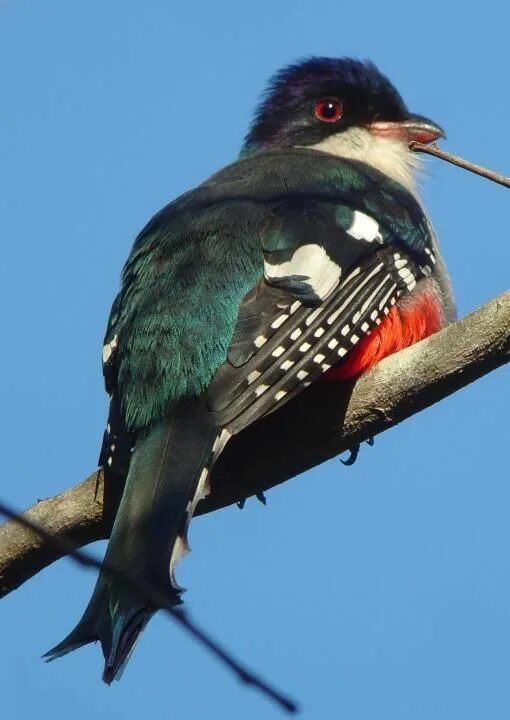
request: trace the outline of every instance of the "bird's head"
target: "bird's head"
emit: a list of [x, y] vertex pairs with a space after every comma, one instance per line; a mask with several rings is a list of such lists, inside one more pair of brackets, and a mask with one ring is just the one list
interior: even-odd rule
[[436, 124], [423, 116], [410, 113], [396, 88], [372, 63], [349, 59], [311, 58], [280, 70], [271, 80], [246, 137], [242, 154], [287, 147], [307, 147], [367, 162], [405, 184], [409, 184], [416, 155], [409, 151], [409, 142], [413, 140], [428, 143], [445, 136], [443, 130]]

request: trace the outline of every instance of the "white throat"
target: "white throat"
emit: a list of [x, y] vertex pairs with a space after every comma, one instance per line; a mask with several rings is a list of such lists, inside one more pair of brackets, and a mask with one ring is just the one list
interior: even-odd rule
[[307, 147], [342, 157], [358, 160], [374, 167], [389, 177], [403, 185], [408, 191], [417, 197], [416, 180], [416, 175], [421, 168], [421, 162], [417, 154], [410, 151], [405, 142], [387, 138], [377, 137], [364, 128], [351, 128], [337, 135], [333, 135], [318, 143]]

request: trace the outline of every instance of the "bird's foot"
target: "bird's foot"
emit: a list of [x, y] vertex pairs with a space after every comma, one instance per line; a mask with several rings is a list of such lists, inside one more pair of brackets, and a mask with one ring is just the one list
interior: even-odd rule
[[[356, 461], [358, 457], [361, 446], [361, 443], [356, 443], [353, 447], [349, 449], [349, 457], [345, 460], [339, 459], [345, 466], [349, 466], [353, 465]], [[365, 442], [370, 446], [374, 445], [374, 437], [369, 437]]]
[[[262, 492], [258, 492], [260, 493], [256, 493], [255, 497], [265, 506], [267, 505], [267, 501], [264, 493]], [[236, 504], [239, 509], [243, 509], [245, 505], [246, 501], [246, 498], [243, 499], [238, 501], [237, 502]]]

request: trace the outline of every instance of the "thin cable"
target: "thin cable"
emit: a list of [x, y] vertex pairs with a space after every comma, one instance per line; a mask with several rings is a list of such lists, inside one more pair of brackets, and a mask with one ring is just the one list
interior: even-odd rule
[[77, 548], [70, 542], [64, 538], [57, 537], [41, 526], [31, 521], [0, 501], [0, 514], [32, 531], [41, 537], [47, 542], [62, 551], [80, 566], [98, 569], [119, 580], [150, 604], [161, 609], [203, 645], [232, 671], [236, 674], [239, 680], [245, 684], [252, 686], [281, 707], [285, 711], [292, 714], [298, 712], [298, 707], [296, 703], [272, 687], [262, 679], [249, 670], [218, 643], [194, 623], [182, 609], [168, 607], [166, 598], [154, 588], [133, 578], [106, 562], [102, 562], [86, 552]]

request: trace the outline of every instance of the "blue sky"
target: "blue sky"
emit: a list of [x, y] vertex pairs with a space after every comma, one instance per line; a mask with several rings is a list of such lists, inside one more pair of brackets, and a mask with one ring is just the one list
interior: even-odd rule
[[[443, 2], [343, 3], [338, 0], [187, 3], [88, 0], [84, 3], [0, 1], [0, 64], [2, 107], [0, 118], [1, 293], [4, 351], [0, 357], [1, 436], [3, 448], [0, 496], [21, 508], [82, 480], [95, 466], [106, 411], [99, 357], [106, 318], [130, 244], [147, 219], [165, 203], [235, 158], [256, 100], [269, 75], [281, 65], [308, 54], [369, 56], [392, 78], [413, 110], [428, 115], [447, 129], [446, 149], [510, 173], [510, 155], [506, 135], [510, 106], [507, 88], [509, 14], [503, 3], [487, 1], [473, 10]], [[267, 509], [252, 499], [242, 512], [233, 507], [196, 521], [190, 534], [194, 551], [179, 569], [193, 616], [251, 665], [301, 702], [304, 717], [394, 720], [507, 718], [510, 711], [510, 488], [508, 468], [508, 369], [502, 369], [382, 436], [348, 469], [333, 460], [269, 493]], [[164, 617], [157, 617], [148, 627], [121, 682], [109, 688], [100, 683], [101, 651], [92, 646], [47, 666], [38, 657], [64, 636], [82, 613], [95, 577], [62, 560], [0, 603], [2, 713], [17, 720], [39, 716], [74, 720], [141, 717], [254, 719], [282, 717], [278, 710], [244, 687]], [[507, 289], [509, 258], [508, 191], [437, 161], [429, 161], [423, 194], [439, 233], [462, 315]]]

